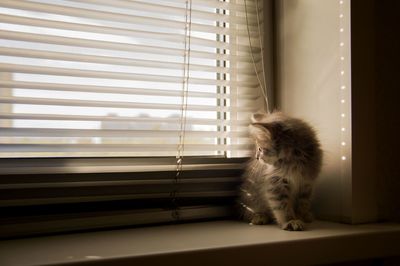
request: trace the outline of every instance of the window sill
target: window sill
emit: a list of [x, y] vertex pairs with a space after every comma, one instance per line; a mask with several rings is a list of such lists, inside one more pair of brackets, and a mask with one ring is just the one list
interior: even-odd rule
[[301, 232], [290, 232], [279, 230], [275, 225], [259, 226], [253, 226], [237, 221], [217, 221], [211, 222], [161, 226], [97, 232], [0, 241], [0, 263], [5, 266], [18, 265], [152, 265], [162, 264], [187, 265], [219, 265], [228, 263], [232, 265], [244, 265], [250, 261], [254, 263], [261, 262], [267, 262], [271, 265], [298, 265], [317, 264], [395, 256], [400, 256], [400, 250], [398, 244], [400, 240], [400, 225], [387, 223], [359, 225], [348, 225], [318, 221], [310, 225], [307, 231]]

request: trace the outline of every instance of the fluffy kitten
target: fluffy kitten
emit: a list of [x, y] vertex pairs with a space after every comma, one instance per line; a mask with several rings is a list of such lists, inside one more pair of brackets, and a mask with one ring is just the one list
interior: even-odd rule
[[322, 153], [319, 142], [313, 129], [306, 123], [299, 119], [291, 118], [279, 112], [268, 114], [253, 114], [250, 127], [250, 135], [254, 138], [256, 151], [255, 158], [251, 159], [246, 168], [241, 188], [240, 203], [242, 211], [242, 217], [247, 221], [253, 224], [266, 224], [274, 219], [282, 229], [297, 231], [304, 229], [304, 222], [311, 222], [313, 218], [310, 212], [310, 201], [314, 182], [320, 171], [322, 160]]

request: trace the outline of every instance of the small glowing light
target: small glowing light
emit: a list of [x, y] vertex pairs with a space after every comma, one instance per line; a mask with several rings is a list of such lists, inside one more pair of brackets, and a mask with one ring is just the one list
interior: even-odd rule
[[341, 145], [344, 146], [347, 144], [345, 142], [341, 142]]
[[345, 114], [343, 113], [342, 112], [341, 117], [345, 117]]
[[343, 4], [343, 1], [339, 1], [340, 4]]
[[344, 46], [344, 43], [342, 42], [341, 41], [340, 46]]
[[342, 28], [340, 28], [340, 32], [343, 32], [345, 30]]
[[346, 130], [343, 126], [341, 129], [341, 131], [345, 131]]
[[345, 100], [343, 99], [342, 98], [341, 103], [345, 103]]
[[345, 15], [341, 14], [339, 16], [340, 18], [344, 18], [342, 17]]
[[[346, 89], [346, 86], [342, 85], [344, 86], [341, 86], [342, 91], [343, 90]], [[343, 72], [343, 71], [342, 70], [342, 72]], [[342, 73], [342, 75], [343, 75], [343, 74]]]
[[341, 59], [340, 60], [344, 61], [345, 58], [343, 56], [339, 58]]
[[339, 73], [342, 75], [344, 75], [344, 71], [343, 70]]
[[341, 158], [342, 160], [346, 160], [346, 156], [342, 156]]
[[244, 208], [253, 213], [254, 213], [254, 210], [243, 203], [241, 201], [240, 203], [242, 206]]

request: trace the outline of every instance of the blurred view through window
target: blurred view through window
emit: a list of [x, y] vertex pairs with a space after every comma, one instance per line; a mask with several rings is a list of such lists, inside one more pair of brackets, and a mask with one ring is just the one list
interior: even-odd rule
[[[185, 1], [39, 1], [1, 1], [0, 9], [0, 157], [129, 156], [175, 156], [179, 135], [181, 115], [184, 43]], [[234, 3], [203, 1], [193, 1], [189, 91], [185, 144], [185, 155], [220, 156], [242, 156], [248, 154], [249, 144], [245, 131], [249, 115], [261, 106], [251, 62], [242, 2]]]

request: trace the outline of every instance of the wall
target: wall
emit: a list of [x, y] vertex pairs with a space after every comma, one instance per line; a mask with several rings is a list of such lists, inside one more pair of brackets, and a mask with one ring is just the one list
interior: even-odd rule
[[[349, 48], [349, 28], [345, 26], [345, 32], [339, 33], [341, 23], [348, 26], [349, 16], [349, 1], [345, 0], [346, 8], [345, 17], [340, 20], [339, 15], [341, 8], [338, 0], [283, 0], [276, 2], [276, 36], [277, 46], [276, 102], [279, 109], [293, 116], [302, 118], [309, 122], [317, 129], [324, 152], [324, 164], [322, 173], [315, 190], [314, 205], [314, 211], [318, 218], [350, 222], [351, 218], [352, 204], [351, 192], [352, 184], [350, 167], [351, 163], [350, 126], [350, 101]], [[343, 54], [347, 59], [343, 63], [340, 58]], [[338, 45], [344, 39], [345, 48]], [[344, 84], [346, 84], [346, 91], [339, 88]], [[340, 100], [346, 98], [346, 103], [341, 105]], [[345, 112], [347, 118], [343, 119], [340, 114]], [[346, 74], [340, 76], [340, 71], [344, 69]], [[346, 161], [341, 160], [342, 156], [346, 156]], [[340, 144], [345, 140], [346, 146]], [[343, 126], [345, 131], [341, 132]]]
[[[388, 0], [344, 0], [344, 4], [349, 4], [351, 12], [351, 77], [347, 81], [351, 88], [351, 94], [346, 95], [351, 101], [351, 122], [351, 150], [342, 150], [337, 129], [343, 126], [339, 114], [344, 111], [336, 104], [341, 96], [337, 89], [342, 81], [337, 74], [343, 66], [337, 63], [339, 50], [337, 44], [341, 41], [338, 32], [338, 0], [284, 0], [276, 1], [277, 23], [276, 40], [278, 50], [277, 54], [276, 99], [278, 107], [289, 114], [304, 118], [317, 128], [325, 151], [325, 163], [316, 191], [314, 208], [319, 218], [354, 223], [362, 223], [380, 220], [400, 221], [400, 157], [397, 153], [400, 149], [400, 126], [399, 115], [400, 83], [398, 79], [400, 68], [398, 13], [400, 9], [400, 1]], [[343, 153], [352, 158], [344, 164], [339, 160]]]

